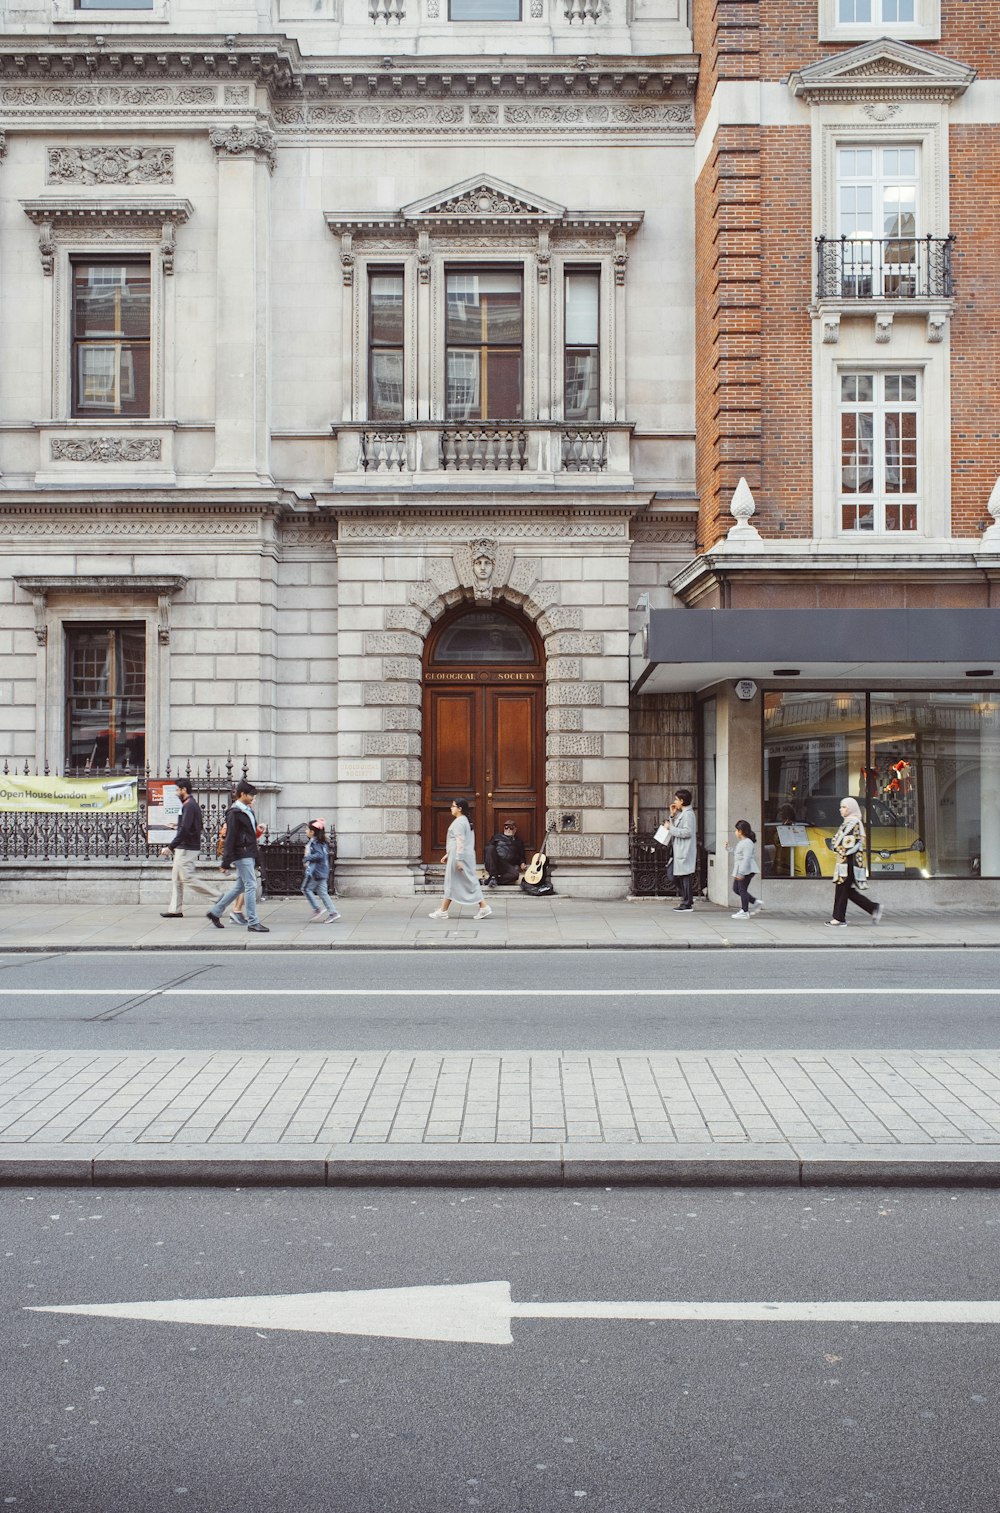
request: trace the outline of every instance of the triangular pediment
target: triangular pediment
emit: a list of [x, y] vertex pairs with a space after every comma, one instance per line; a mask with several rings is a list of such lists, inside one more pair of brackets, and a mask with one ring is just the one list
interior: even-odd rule
[[880, 38], [849, 49], [804, 68], [792, 75], [789, 82], [793, 95], [811, 101], [855, 95], [869, 99], [876, 93], [905, 98], [956, 98], [966, 90], [976, 76], [976, 70], [951, 59], [898, 39]]
[[504, 219], [545, 222], [562, 220], [566, 213], [565, 207], [487, 174], [480, 174], [403, 207], [400, 214], [407, 221], [463, 218], [470, 221]]

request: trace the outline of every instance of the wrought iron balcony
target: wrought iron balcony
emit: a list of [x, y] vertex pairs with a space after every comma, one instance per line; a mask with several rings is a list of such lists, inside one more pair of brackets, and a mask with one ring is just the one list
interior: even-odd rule
[[855, 302], [885, 301], [901, 302], [951, 299], [954, 293], [952, 266], [953, 237], [928, 237], [867, 238], [863, 237], [817, 238], [817, 298]]
[[520, 478], [563, 475], [593, 475], [595, 484], [600, 480], [628, 481], [631, 474], [631, 422], [615, 422], [583, 425], [558, 422], [525, 421], [505, 423], [406, 422], [381, 426], [360, 421], [334, 426], [337, 443], [337, 476], [345, 481], [351, 474], [376, 487], [393, 477], [397, 480], [434, 474], [445, 485], [458, 474], [478, 473]]

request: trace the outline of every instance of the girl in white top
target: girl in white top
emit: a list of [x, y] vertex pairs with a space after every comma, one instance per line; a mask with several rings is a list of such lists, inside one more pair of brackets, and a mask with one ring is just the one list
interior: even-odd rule
[[749, 885], [756, 872], [754, 853], [756, 837], [749, 822], [741, 819], [735, 825], [736, 842], [733, 848], [733, 891], [739, 896], [741, 908], [731, 916], [736, 920], [745, 920], [763, 908], [763, 904], [749, 893]]

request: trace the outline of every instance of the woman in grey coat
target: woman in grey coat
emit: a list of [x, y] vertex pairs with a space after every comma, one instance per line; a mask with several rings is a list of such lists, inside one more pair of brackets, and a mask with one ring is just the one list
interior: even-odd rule
[[441, 860], [445, 864], [444, 897], [440, 906], [430, 914], [430, 918], [447, 918], [450, 905], [454, 901], [479, 905], [476, 920], [484, 920], [492, 916], [492, 910], [484, 899], [477, 872], [475, 857], [475, 842], [468, 816], [469, 807], [468, 800], [462, 798], [451, 801], [452, 821], [448, 829], [446, 841], [446, 855]]
[[681, 902], [674, 907], [679, 911], [693, 911], [693, 888], [697, 857], [696, 830], [696, 818], [692, 807], [692, 792], [685, 788], [676, 790], [665, 821], [671, 835], [673, 874], [681, 889]]

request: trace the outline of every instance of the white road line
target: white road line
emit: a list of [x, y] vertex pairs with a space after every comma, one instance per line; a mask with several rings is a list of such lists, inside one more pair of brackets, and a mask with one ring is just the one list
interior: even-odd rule
[[689, 988], [539, 988], [535, 986], [501, 989], [491, 987], [451, 988], [374, 988], [365, 986], [326, 988], [191, 988], [176, 987], [159, 990], [153, 985], [148, 987], [94, 988], [0, 988], [0, 998], [81, 996], [86, 997], [134, 995], [156, 993], [158, 997], [287, 998], [333, 997], [434, 998], [451, 997], [464, 998], [486, 994], [491, 998], [621, 998], [752, 997], [771, 998], [789, 996], [895, 997], [903, 1001], [919, 996], [936, 997], [983, 997], [1000, 995], [1000, 987], [830, 987], [825, 985], [786, 987], [746, 987], [710, 988], [694, 985]]
[[193, 1325], [222, 1326], [390, 1338], [513, 1345], [512, 1320], [655, 1320], [681, 1322], [923, 1324], [1000, 1325], [1000, 1303], [996, 1300], [768, 1301], [606, 1301], [514, 1302], [507, 1281], [350, 1291], [101, 1304], [29, 1306], [26, 1311]]

